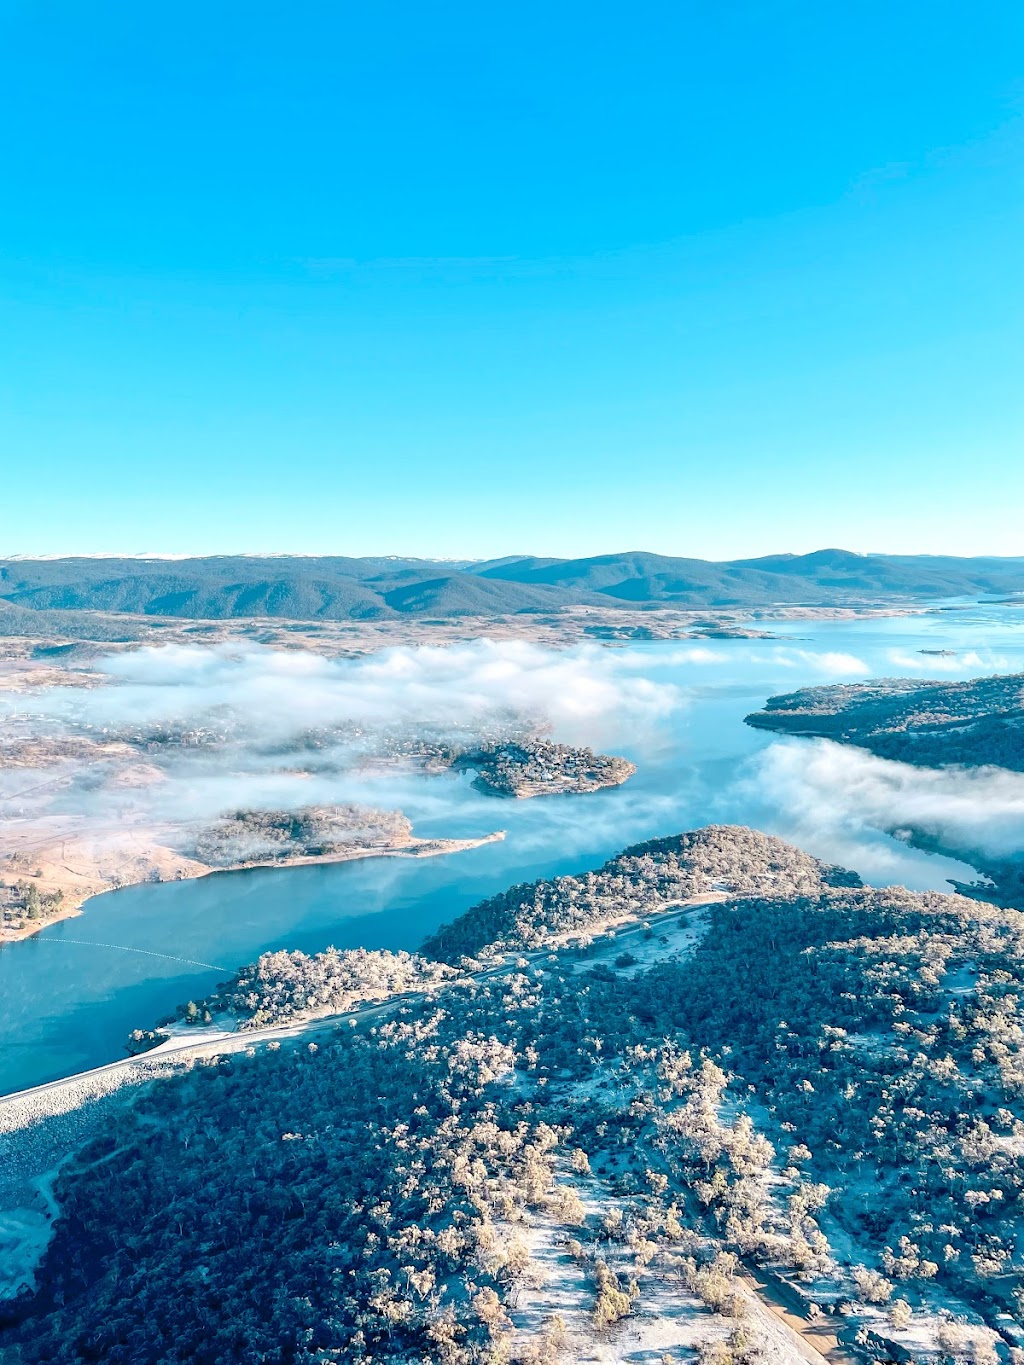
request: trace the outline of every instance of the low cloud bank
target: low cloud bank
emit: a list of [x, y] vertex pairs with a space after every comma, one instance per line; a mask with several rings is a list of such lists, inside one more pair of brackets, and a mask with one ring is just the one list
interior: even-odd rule
[[814, 650], [780, 644], [767, 647], [761, 645], [738, 649], [693, 645], [655, 654], [625, 651], [620, 668], [656, 670], [661, 668], [695, 666], [702, 669], [724, 666], [734, 669], [738, 666], [754, 665], [768, 673], [778, 670], [789, 672], [799, 671], [812, 680], [842, 678], [867, 678], [873, 673], [870, 665], [859, 657], [842, 651]]
[[[889, 838], [890, 830], [911, 827], [932, 835], [948, 848], [1002, 857], [1024, 848], [1024, 776], [1000, 771], [938, 772], [910, 767], [825, 741], [774, 740], [745, 760], [739, 756], [757, 741], [740, 724], [751, 695], [870, 675], [873, 669], [854, 654], [774, 641], [682, 642], [667, 648], [583, 646], [561, 651], [521, 641], [475, 641], [446, 647], [401, 647], [350, 660], [256, 646], [168, 646], [137, 649], [100, 660], [97, 687], [52, 687], [33, 694], [0, 694], [0, 715], [9, 733], [68, 741], [65, 757], [40, 767], [0, 768], [0, 813], [16, 817], [72, 817], [110, 827], [120, 815], [157, 824], [203, 823], [242, 807], [292, 810], [305, 805], [347, 803], [405, 810], [421, 832], [462, 834], [509, 824], [522, 851], [607, 849], [716, 820], [755, 824], [855, 869], [872, 881], [935, 885], [964, 868], [915, 853]], [[388, 729], [459, 734], [501, 723], [547, 725], [558, 739], [637, 757], [641, 770], [625, 788], [583, 799], [488, 805], [462, 780], [437, 779], [389, 767], [359, 767], [360, 736]], [[216, 744], [160, 744], [124, 763], [75, 756], [76, 736], [134, 728], [212, 732]], [[702, 709], [708, 700], [726, 702], [741, 741], [732, 758], [718, 708]], [[952, 673], [981, 669], [986, 660], [967, 652], [939, 659]], [[876, 671], [898, 661], [895, 650], [871, 654]], [[907, 663], [926, 670], [936, 658], [907, 656]], [[309, 731], [325, 731], [312, 748], [304, 740]]]
[[[367, 737], [386, 730], [462, 737], [502, 725], [549, 728], [559, 740], [612, 748], [639, 743], [686, 700], [676, 684], [637, 675], [624, 652], [593, 646], [561, 652], [519, 641], [478, 641], [447, 647], [396, 648], [356, 659], [329, 659], [309, 652], [223, 646], [149, 647], [107, 657], [98, 663], [99, 687], [52, 687], [30, 695], [0, 697], [0, 711], [24, 738], [61, 742], [131, 733], [184, 732], [189, 742], [152, 745], [125, 768], [125, 758], [68, 754], [57, 764], [0, 770], [0, 800], [7, 815], [86, 816], [103, 821], [128, 812], [152, 823], [203, 822], [240, 807], [293, 810], [301, 806], [349, 802], [396, 808], [410, 802], [429, 816], [467, 800], [464, 782], [439, 783], [392, 770], [359, 771], [358, 758]], [[306, 743], [310, 732], [320, 732], [316, 748]]]
[[[882, 759], [865, 751], [824, 740], [775, 741], [752, 760], [742, 783], [749, 797], [774, 805], [790, 824], [795, 839], [839, 848], [856, 846], [872, 835], [912, 829], [932, 836], [951, 853], [965, 854], [975, 851], [996, 859], [1024, 853], [1024, 775], [996, 768], [935, 770]], [[894, 860], [898, 852], [889, 845]]]
[[111, 685], [91, 690], [56, 688], [19, 703], [19, 709], [80, 724], [113, 728], [130, 724], [198, 724], [229, 715], [246, 731], [282, 739], [308, 729], [350, 723], [370, 727], [401, 725], [470, 726], [506, 718], [550, 724], [560, 736], [579, 742], [607, 732], [658, 721], [682, 702], [681, 692], [674, 685], [635, 676], [623, 654], [594, 647], [561, 652], [518, 641], [476, 641], [448, 647], [402, 647], [351, 660], [328, 659], [308, 652], [251, 648], [172, 646], [144, 648], [101, 660], [97, 669]]
[[1014, 664], [1007, 656], [973, 650], [910, 653], [901, 649], [890, 649], [887, 656], [889, 664], [901, 675], [910, 675], [926, 679], [945, 674], [965, 677], [1013, 671]]
[[848, 653], [833, 651], [811, 651], [800, 649], [779, 649], [773, 652], [772, 661], [779, 668], [808, 670], [832, 678], [865, 678], [871, 675], [871, 668], [865, 661]]

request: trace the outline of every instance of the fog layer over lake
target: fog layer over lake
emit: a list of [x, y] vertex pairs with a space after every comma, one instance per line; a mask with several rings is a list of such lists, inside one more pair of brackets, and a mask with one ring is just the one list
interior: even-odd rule
[[556, 652], [533, 647], [456, 646], [453, 650], [404, 650], [338, 665], [312, 656], [226, 656], [120, 656], [111, 687], [88, 695], [40, 694], [30, 702], [50, 722], [66, 707], [109, 708], [112, 721], [131, 713], [162, 719], [174, 711], [234, 708], [241, 749], [298, 703], [304, 724], [404, 722], [434, 724], [520, 714], [552, 723], [557, 738], [591, 743], [634, 760], [639, 771], [625, 786], [588, 795], [505, 802], [476, 793], [466, 775], [425, 776], [391, 772], [293, 780], [267, 770], [262, 748], [255, 745], [242, 789], [212, 769], [163, 786], [157, 799], [207, 815], [245, 801], [346, 800], [404, 809], [420, 836], [469, 837], [505, 828], [505, 841], [424, 862], [386, 858], [339, 865], [221, 874], [195, 881], [133, 887], [88, 901], [84, 913], [0, 950], [0, 1092], [15, 1090], [118, 1058], [130, 1028], [149, 1025], [185, 999], [201, 997], [237, 966], [270, 949], [369, 946], [414, 949], [435, 926], [510, 883], [590, 868], [628, 844], [716, 821], [746, 823], [786, 837], [822, 857], [853, 867], [872, 883], [948, 890], [947, 877], [970, 880], [974, 874], [957, 861], [916, 852], [888, 834], [906, 823], [926, 824], [953, 844], [1003, 852], [1024, 846], [1024, 776], [999, 772], [941, 773], [917, 770], [820, 741], [778, 740], [741, 722], [770, 695], [808, 685], [889, 676], [952, 678], [1024, 670], [1024, 607], [957, 606], [918, 616], [855, 622], [763, 623], [784, 639], [686, 641]]

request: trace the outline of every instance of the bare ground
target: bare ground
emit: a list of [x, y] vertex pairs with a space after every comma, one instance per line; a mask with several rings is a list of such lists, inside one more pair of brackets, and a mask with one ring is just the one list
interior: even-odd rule
[[86, 817], [62, 816], [25, 821], [21, 828], [16, 821], [5, 822], [0, 859], [0, 879], [29, 876], [42, 895], [64, 894], [59, 908], [42, 919], [27, 921], [21, 929], [0, 928], [0, 942], [26, 938], [53, 923], [81, 913], [83, 903], [97, 894], [134, 884], [198, 878], [217, 873], [259, 868], [278, 868], [339, 863], [374, 857], [426, 857], [462, 851], [505, 838], [503, 830], [473, 839], [421, 839], [412, 835], [396, 837], [388, 843], [356, 844], [346, 850], [323, 855], [240, 862], [229, 868], [213, 867], [182, 854], [172, 846], [181, 833], [180, 827], [133, 824], [125, 818], [115, 825], [89, 821]]

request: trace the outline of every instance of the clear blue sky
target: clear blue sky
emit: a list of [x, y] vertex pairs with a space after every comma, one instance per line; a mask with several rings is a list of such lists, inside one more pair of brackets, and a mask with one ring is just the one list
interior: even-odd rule
[[630, 548], [719, 557], [838, 544], [860, 550], [1024, 553], [1024, 8], [1016, 0], [702, 3], [302, 3], [0, 2], [0, 553], [260, 550], [486, 556], [518, 551], [571, 555]]

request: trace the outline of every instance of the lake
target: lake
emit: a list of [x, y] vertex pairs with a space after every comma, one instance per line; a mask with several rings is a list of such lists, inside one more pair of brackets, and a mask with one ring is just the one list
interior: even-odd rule
[[948, 890], [947, 877], [971, 880], [972, 871], [949, 859], [925, 855], [888, 836], [889, 810], [904, 786], [912, 795], [914, 774], [884, 773], [811, 742], [780, 740], [742, 723], [769, 695], [813, 684], [895, 675], [950, 678], [1024, 670], [1024, 607], [946, 602], [920, 616], [851, 621], [763, 622], [781, 639], [656, 642], [628, 647], [622, 666], [678, 690], [678, 704], [659, 725], [614, 735], [616, 750], [637, 762], [638, 774], [622, 787], [586, 795], [503, 802], [474, 792], [465, 776], [396, 778], [393, 799], [413, 818], [417, 835], [465, 837], [504, 827], [507, 839], [470, 851], [426, 860], [374, 859], [338, 865], [216, 874], [197, 881], [135, 886], [92, 899], [81, 915], [48, 928], [29, 940], [0, 947], [0, 1094], [20, 1089], [118, 1058], [131, 1028], [149, 1025], [185, 1000], [202, 997], [238, 966], [269, 950], [288, 947], [312, 952], [328, 946], [415, 949], [427, 933], [471, 904], [516, 882], [587, 869], [630, 843], [717, 821], [748, 823], [795, 840], [815, 854], [854, 867], [871, 882]]

